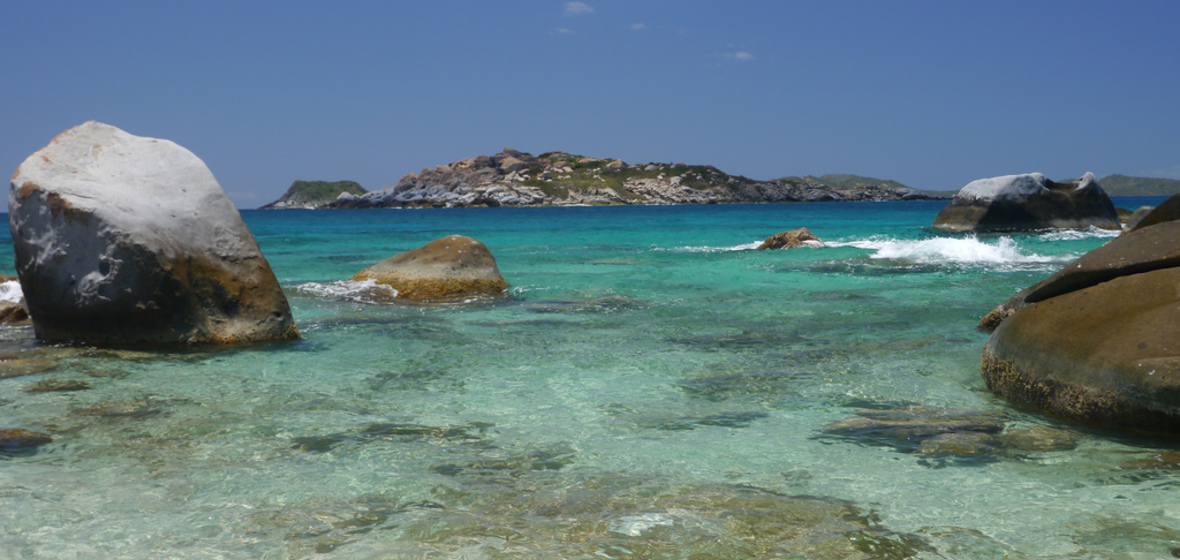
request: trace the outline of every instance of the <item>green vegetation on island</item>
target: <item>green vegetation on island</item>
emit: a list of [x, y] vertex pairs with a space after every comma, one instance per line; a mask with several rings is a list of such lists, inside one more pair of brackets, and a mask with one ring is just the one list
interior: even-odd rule
[[306, 181], [298, 180], [293, 182], [284, 195], [279, 199], [262, 207], [262, 209], [278, 209], [299, 208], [314, 209], [323, 208], [327, 206], [343, 193], [348, 193], [354, 195], [362, 195], [368, 191], [354, 181]]

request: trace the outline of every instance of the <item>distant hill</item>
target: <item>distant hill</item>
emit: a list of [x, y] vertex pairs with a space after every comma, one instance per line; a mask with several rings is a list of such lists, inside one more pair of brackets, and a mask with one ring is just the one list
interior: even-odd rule
[[829, 174], [818, 177], [809, 175], [804, 177], [788, 177], [787, 180], [793, 180], [804, 183], [811, 183], [825, 185], [842, 190], [859, 188], [867, 186], [882, 186], [895, 189], [900, 188], [910, 188], [908, 186], [892, 180], [884, 180], [871, 177], [861, 176], [849, 174]]
[[1101, 179], [1098, 184], [1111, 196], [1169, 196], [1180, 193], [1180, 180], [1164, 178], [1153, 178], [1137, 177], [1115, 174]]
[[354, 195], [362, 195], [368, 191], [354, 181], [338, 181], [334, 182], [318, 181], [306, 181], [296, 180], [281, 198], [271, 203], [261, 207], [261, 209], [290, 209], [294, 208], [307, 209], [317, 209], [326, 207], [343, 193], [348, 193]]

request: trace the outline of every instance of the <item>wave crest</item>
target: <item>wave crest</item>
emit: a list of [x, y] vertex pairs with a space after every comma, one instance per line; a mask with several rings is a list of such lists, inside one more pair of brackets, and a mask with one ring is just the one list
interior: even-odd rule
[[397, 298], [399, 292], [390, 286], [378, 283], [373, 279], [359, 281], [348, 280], [328, 282], [310, 282], [294, 286], [297, 292], [318, 298], [340, 301], [347, 301], [363, 303], [387, 303]]
[[843, 246], [876, 251], [869, 258], [901, 260], [924, 264], [938, 264], [945, 263], [990, 265], [1054, 263], [1072, 259], [1074, 256], [1049, 256], [1022, 252], [1017, 242], [1009, 237], [1001, 237], [993, 244], [981, 241], [975, 237], [956, 238], [943, 237], [930, 239], [914, 240], [873, 239], [829, 244], [834, 247]]
[[20, 302], [23, 298], [23, 291], [19, 281], [13, 281], [0, 283], [0, 301], [15, 303]]

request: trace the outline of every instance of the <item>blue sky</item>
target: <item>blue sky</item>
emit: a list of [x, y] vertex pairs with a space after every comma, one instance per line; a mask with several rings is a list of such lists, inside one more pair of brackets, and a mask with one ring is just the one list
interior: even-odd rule
[[511, 147], [536, 154], [556, 150], [637, 162], [712, 164], [727, 172], [760, 179], [802, 174], [852, 173], [892, 179], [920, 188], [952, 190], [980, 177], [1036, 171], [1061, 179], [1092, 172], [1180, 178], [1180, 1], [1101, 2], [835, 1], [820, 2], [542, 1], [507, 3], [455, 1], [151, 2], [5, 2], [0, 9], [0, 165], [12, 170], [61, 131], [93, 118], [139, 135], [172, 139], [204, 159], [239, 208], [253, 208], [279, 197], [293, 180], [355, 180], [372, 190], [394, 183], [406, 172]]

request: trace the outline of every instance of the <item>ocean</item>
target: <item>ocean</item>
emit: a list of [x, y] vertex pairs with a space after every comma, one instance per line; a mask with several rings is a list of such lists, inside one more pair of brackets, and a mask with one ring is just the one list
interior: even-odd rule
[[[286, 292], [304, 340], [292, 343], [171, 352], [40, 346], [29, 327], [0, 327], [0, 426], [50, 433], [55, 440], [34, 453], [0, 457], [0, 558], [72, 559], [703, 558], [1161, 558], [1180, 554], [1180, 474], [1167, 459], [1176, 444], [1077, 426], [1010, 405], [988, 393], [978, 371], [985, 336], [974, 327], [991, 308], [1112, 237], [1100, 230], [976, 236], [939, 234], [928, 227], [945, 202], [303, 211], [242, 211]], [[443, 304], [392, 303], [346, 278], [371, 264], [449, 234], [470, 235], [488, 246], [511, 287], [508, 297]], [[765, 236], [807, 226], [826, 247], [755, 251]], [[0, 272], [14, 273], [7, 231], [0, 243]], [[1130, 209], [1158, 199], [1115, 199]], [[85, 390], [43, 391], [54, 382]]]

